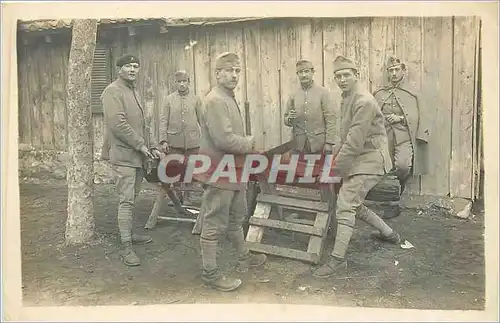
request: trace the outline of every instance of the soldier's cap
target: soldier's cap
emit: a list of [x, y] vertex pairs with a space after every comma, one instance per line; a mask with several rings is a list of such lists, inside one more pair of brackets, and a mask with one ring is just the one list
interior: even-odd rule
[[300, 59], [296, 64], [296, 71], [298, 72], [304, 69], [312, 69], [314, 68], [312, 62], [308, 60], [304, 59]]
[[239, 67], [240, 63], [239, 58], [237, 54], [232, 52], [225, 52], [218, 55], [215, 60], [215, 68], [217, 69], [221, 69], [235, 67]]
[[403, 69], [407, 67], [406, 66], [398, 57], [394, 56], [389, 56], [391, 57], [388, 57], [386, 65], [386, 69], [388, 69], [395, 66], [401, 66]]
[[185, 70], [179, 70], [175, 72], [174, 75], [175, 80], [179, 81], [182, 80], [189, 80], [189, 75], [187, 71]]
[[359, 69], [357, 67], [352, 60], [341, 55], [338, 55], [333, 62], [334, 73], [340, 70], [348, 69], [352, 69], [356, 71]]
[[119, 67], [121, 67], [127, 64], [132, 63], [136, 63], [140, 65], [140, 63], [138, 57], [134, 55], [130, 54], [125, 54], [118, 58], [116, 65]]

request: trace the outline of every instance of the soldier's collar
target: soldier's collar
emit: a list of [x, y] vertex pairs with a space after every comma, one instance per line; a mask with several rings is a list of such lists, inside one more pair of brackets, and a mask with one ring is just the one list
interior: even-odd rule
[[302, 84], [301, 82], [300, 84], [300, 88], [303, 90], [308, 90], [312, 88], [314, 84], [314, 80], [311, 80], [311, 81], [308, 85], [304, 87]]
[[360, 88], [360, 84], [358, 83], [356, 83], [350, 91], [346, 92], [342, 92], [341, 95], [344, 98], [346, 98], [357, 92]]
[[118, 77], [118, 82], [123, 85], [131, 89], [135, 89], [136, 87], [136, 83], [135, 81], [129, 82], [120, 77]]
[[234, 91], [232, 90], [230, 90], [219, 84], [217, 86], [221, 91], [230, 96], [234, 98], [235, 96]]
[[185, 92], [181, 92], [177, 91], [177, 93], [180, 97], [181, 96], [185, 97], [189, 95], [190, 91], [190, 90], [188, 87], [187, 90]]

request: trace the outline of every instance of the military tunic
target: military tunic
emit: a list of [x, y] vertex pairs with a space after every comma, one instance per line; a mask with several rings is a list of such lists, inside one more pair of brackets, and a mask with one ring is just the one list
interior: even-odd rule
[[184, 150], [188, 150], [199, 147], [201, 134], [199, 123], [199, 115], [202, 104], [201, 100], [196, 96], [190, 92], [182, 96], [179, 92], [174, 92], [167, 97], [160, 119], [160, 137], [168, 142], [169, 147], [176, 148]]
[[[301, 87], [294, 92], [288, 99], [284, 116], [284, 124], [292, 128], [292, 137], [295, 149], [299, 151], [310, 152], [317, 152], [322, 150], [325, 143], [335, 145], [336, 121], [335, 111], [333, 107], [333, 100], [328, 90], [313, 81], [309, 87], [305, 89]], [[288, 120], [288, 115], [293, 108], [297, 112], [297, 117], [293, 120]]]
[[118, 225], [122, 243], [128, 243], [132, 242], [132, 225], [133, 211], [137, 195], [139, 194], [144, 175], [143, 168], [146, 158], [140, 150], [142, 146], [150, 147], [154, 145], [147, 131], [143, 108], [140, 103], [140, 99], [134, 85], [119, 78], [105, 88], [101, 96], [104, 111], [105, 137], [105, 150], [109, 149], [110, 162], [113, 166], [113, 171], [117, 193], [119, 198], [118, 215]]
[[413, 150], [408, 126], [406, 123], [406, 117], [396, 96], [393, 90], [389, 94], [381, 103], [382, 111], [385, 117], [393, 114], [399, 117], [404, 117], [402, 122], [391, 123], [386, 120], [385, 124], [388, 137], [389, 151], [398, 177], [401, 181], [405, 181], [410, 174], [412, 164]]
[[361, 219], [382, 232], [390, 233], [390, 229], [381, 218], [363, 205], [363, 201], [370, 190], [381, 180], [383, 175], [390, 171], [392, 166], [387, 144], [387, 137], [382, 113], [376, 101], [370, 93], [361, 88], [359, 84], [349, 93], [342, 95], [341, 109], [342, 113], [342, 122], [340, 134], [340, 145], [334, 149], [336, 156], [334, 166], [338, 174], [344, 178], [338, 195], [336, 208], [337, 230], [334, 248], [331, 255], [338, 258], [344, 258], [353, 232], [356, 218]]
[[404, 84], [400, 84], [396, 87], [389, 86], [380, 89], [374, 92], [374, 97], [383, 109], [387, 109], [388, 105], [396, 105], [396, 111], [401, 110], [400, 115], [404, 116], [404, 123], [398, 123], [388, 126], [393, 129], [393, 134], [389, 131], [389, 142], [391, 153], [396, 169], [400, 169], [399, 176], [418, 175], [426, 174], [428, 171], [428, 163], [427, 146], [430, 135], [430, 122], [428, 116], [422, 113], [422, 100], [420, 96], [413, 94]]

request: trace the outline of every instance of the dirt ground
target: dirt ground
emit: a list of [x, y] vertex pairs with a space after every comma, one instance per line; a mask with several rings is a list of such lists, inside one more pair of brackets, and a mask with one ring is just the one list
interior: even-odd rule
[[[33, 182], [20, 184], [21, 206], [22, 270], [24, 305], [36, 306], [63, 305], [129, 305], [185, 303], [271, 303], [398, 308], [457, 310], [484, 309], [485, 272], [484, 265], [483, 224], [484, 211], [478, 210], [473, 220], [461, 220], [440, 215], [405, 211], [398, 217], [387, 221], [417, 248], [406, 250], [370, 239], [371, 228], [358, 221], [348, 252], [349, 266], [344, 276], [323, 280], [315, 280], [310, 274], [311, 266], [303, 262], [270, 256], [264, 267], [244, 274], [238, 274], [233, 271], [236, 258], [230, 244], [225, 240], [221, 245], [220, 265], [225, 273], [234, 273], [245, 282], [239, 290], [227, 294], [204, 287], [200, 279], [201, 263], [199, 248], [199, 237], [191, 234], [192, 223], [160, 221], [155, 229], [147, 232], [155, 239], [152, 243], [136, 248], [143, 265], [130, 269], [121, 263], [118, 254], [118, 234], [116, 222], [117, 198], [112, 185], [106, 184], [96, 185], [95, 213], [98, 240], [95, 246], [80, 248], [63, 246], [66, 216], [67, 194], [65, 182], [43, 181]], [[146, 188], [139, 197], [135, 227], [141, 234], [154, 201], [155, 191]], [[305, 240], [298, 235], [286, 235], [271, 232], [263, 239], [306, 247]], [[162, 215], [176, 216], [173, 210], [165, 203]], [[330, 252], [333, 242], [330, 237], [326, 253]]]

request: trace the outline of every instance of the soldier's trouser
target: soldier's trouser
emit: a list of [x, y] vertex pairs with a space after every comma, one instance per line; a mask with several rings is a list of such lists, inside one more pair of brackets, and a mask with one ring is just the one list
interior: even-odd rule
[[128, 167], [124, 166], [113, 165], [113, 171], [115, 179], [116, 190], [119, 198], [118, 217], [118, 225], [122, 243], [128, 243], [132, 241], [132, 232], [133, 212], [135, 205], [136, 198], [140, 191], [142, 180], [143, 182], [143, 169], [141, 168]]
[[390, 235], [393, 231], [379, 216], [362, 204], [367, 194], [383, 177], [379, 175], [355, 175], [344, 179], [338, 195], [336, 211], [337, 223], [337, 232], [335, 240], [334, 248], [331, 255], [338, 258], [344, 258], [346, 252], [353, 233], [356, 218], [361, 219], [378, 230], [384, 235]]
[[393, 138], [389, 143], [389, 149], [396, 172], [396, 175], [401, 182], [403, 182], [410, 176], [411, 166], [412, 168], [413, 150], [411, 141], [401, 142], [403, 143], [396, 144]]
[[217, 269], [216, 253], [219, 239], [227, 232], [228, 238], [235, 247], [240, 258], [242, 258], [249, 254], [249, 250], [245, 243], [242, 224], [245, 218], [246, 212], [246, 198], [245, 191], [236, 191], [226, 190], [208, 185], [205, 189], [202, 200], [202, 207], [204, 211], [203, 225], [200, 240], [203, 268], [207, 272], [213, 271]]

